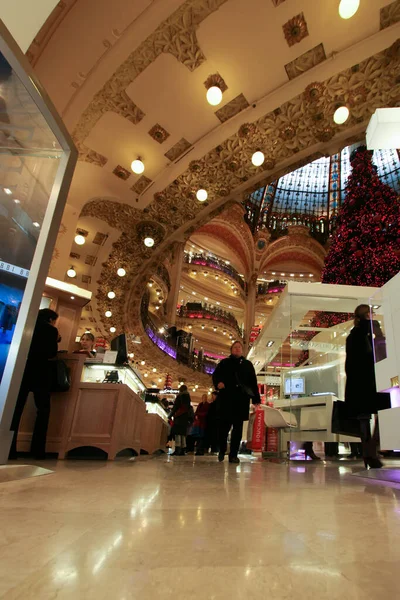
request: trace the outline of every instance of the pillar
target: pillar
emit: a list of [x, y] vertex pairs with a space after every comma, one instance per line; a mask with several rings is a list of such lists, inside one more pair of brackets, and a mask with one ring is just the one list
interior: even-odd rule
[[251, 330], [255, 323], [255, 310], [256, 306], [257, 286], [257, 274], [253, 274], [251, 278], [248, 283], [247, 297], [246, 299], [245, 322], [245, 338], [244, 342], [246, 351], [248, 350]]
[[170, 274], [171, 289], [170, 289], [166, 305], [166, 318], [169, 326], [174, 326], [176, 323], [176, 312], [179, 296], [181, 276], [183, 263], [185, 243], [183, 242], [177, 242], [174, 248], [172, 268]]

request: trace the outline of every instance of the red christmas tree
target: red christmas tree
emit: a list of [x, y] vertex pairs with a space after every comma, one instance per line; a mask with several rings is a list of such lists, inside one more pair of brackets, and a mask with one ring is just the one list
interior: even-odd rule
[[361, 146], [352, 153], [350, 160], [353, 169], [346, 186], [346, 199], [338, 215], [337, 228], [332, 240], [329, 252], [326, 258], [322, 278], [322, 283], [380, 287], [400, 271], [400, 202], [396, 192], [379, 179], [376, 168], [372, 162], [372, 152], [368, 151], [365, 146]]

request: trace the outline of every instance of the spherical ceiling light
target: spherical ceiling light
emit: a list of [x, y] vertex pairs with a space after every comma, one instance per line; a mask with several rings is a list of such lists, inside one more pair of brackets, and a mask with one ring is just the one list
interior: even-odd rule
[[341, 0], [339, 6], [339, 14], [341, 18], [346, 19], [353, 17], [358, 10], [360, 4], [360, 0]]
[[110, 327], [110, 331], [111, 333], [115, 333], [116, 332], [116, 328], [114, 327]]
[[115, 292], [111, 291], [107, 293], [107, 295], [109, 299], [114, 299], [116, 296]]
[[265, 158], [264, 154], [260, 151], [256, 151], [252, 156], [252, 164], [257, 167], [261, 166], [264, 162]]
[[123, 268], [119, 268], [117, 271], [117, 275], [120, 277], [124, 277], [126, 274], [126, 270]]
[[112, 312], [109, 310], [108, 309], [105, 313], [105, 316], [108, 318], [112, 316]]
[[196, 194], [197, 199], [201, 202], [205, 202], [207, 200], [208, 196], [208, 194], [206, 190], [204, 189], [199, 189]]
[[341, 125], [345, 123], [349, 117], [349, 110], [346, 106], [342, 106], [338, 108], [337, 108], [334, 114], [333, 120], [334, 119], [335, 124]]
[[70, 278], [75, 278], [76, 276], [76, 272], [73, 266], [71, 266], [69, 270], [68, 268], [67, 275]]
[[216, 106], [220, 104], [222, 100], [223, 94], [221, 89], [219, 86], [213, 85], [207, 90], [207, 94], [206, 95], [208, 103], [213, 106]]
[[155, 242], [153, 238], [151, 237], [146, 237], [144, 240], [144, 242], [145, 246], [149, 248], [153, 247]]
[[143, 161], [139, 158], [138, 158], [131, 163], [131, 167], [132, 171], [136, 174], [141, 174], [144, 172], [145, 168]]
[[74, 239], [76, 244], [79, 245], [84, 245], [86, 240], [84, 235], [81, 234], [77, 234]]

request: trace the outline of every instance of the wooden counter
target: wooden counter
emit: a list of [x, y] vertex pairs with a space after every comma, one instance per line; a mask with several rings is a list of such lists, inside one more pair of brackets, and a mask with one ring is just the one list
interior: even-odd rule
[[[47, 452], [58, 453], [59, 459], [64, 459], [69, 451], [81, 447], [92, 447], [100, 449], [107, 453], [109, 460], [113, 460], [120, 451], [131, 448], [137, 455], [143, 452], [150, 454], [160, 449], [164, 450], [167, 442], [167, 425], [159, 415], [147, 414], [144, 401], [125, 384], [87, 383], [81, 382], [85, 356], [77, 354], [60, 356], [71, 370], [71, 387], [69, 391], [52, 395], [50, 417], [46, 448]], [[18, 438], [18, 451], [29, 452], [36, 412], [33, 397], [30, 393], [21, 422]]]

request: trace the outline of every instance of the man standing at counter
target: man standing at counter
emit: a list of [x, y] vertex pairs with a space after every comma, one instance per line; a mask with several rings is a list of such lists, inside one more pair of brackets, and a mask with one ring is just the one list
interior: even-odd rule
[[239, 341], [235, 341], [231, 347], [231, 355], [219, 363], [213, 374], [213, 384], [219, 390], [217, 410], [219, 421], [219, 434], [220, 448], [218, 458], [220, 462], [224, 460], [229, 432], [232, 427], [229, 462], [239, 464], [238, 453], [242, 437], [243, 423], [249, 419], [250, 398], [255, 405], [261, 403], [256, 374], [253, 364], [243, 357], [243, 344]]

